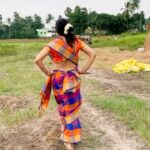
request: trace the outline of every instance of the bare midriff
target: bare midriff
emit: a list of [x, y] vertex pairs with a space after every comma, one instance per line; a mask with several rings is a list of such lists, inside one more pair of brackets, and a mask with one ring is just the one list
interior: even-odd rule
[[70, 60], [65, 60], [65, 61], [58, 63], [53, 63], [53, 70], [57, 69], [58, 70], [63, 70], [67, 71], [68, 70], [72, 70], [76, 68], [76, 65], [69, 61]]

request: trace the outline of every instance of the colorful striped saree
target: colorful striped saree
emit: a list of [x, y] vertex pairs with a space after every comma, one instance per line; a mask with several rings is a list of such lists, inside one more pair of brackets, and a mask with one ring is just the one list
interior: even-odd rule
[[[61, 70], [53, 70], [52, 74], [49, 76], [40, 94], [41, 96], [41, 105], [40, 105], [43, 110], [46, 110], [50, 99], [51, 89], [53, 89], [54, 96], [58, 105], [58, 108], [59, 114], [65, 121], [65, 127], [61, 134], [60, 139], [65, 142], [73, 143], [77, 143], [81, 141], [81, 127], [79, 117], [79, 109], [82, 102], [82, 99], [80, 93], [80, 78], [78, 73], [76, 69], [67, 71]], [[77, 65], [77, 56], [69, 51], [66, 46], [66, 43], [62, 44], [63, 42], [64, 41], [54, 40], [50, 45], [50, 47], [57, 51], [59, 53], [66, 58], [72, 62]]]

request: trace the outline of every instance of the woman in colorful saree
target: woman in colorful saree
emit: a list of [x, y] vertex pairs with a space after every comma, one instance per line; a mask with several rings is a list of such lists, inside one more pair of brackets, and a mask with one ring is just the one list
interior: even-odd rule
[[[58, 37], [53, 40], [47, 44], [35, 58], [35, 62], [41, 70], [47, 77], [46, 83], [40, 93], [41, 97], [40, 111], [44, 111], [47, 109], [48, 105], [50, 99], [51, 89], [53, 89], [54, 96], [58, 105], [58, 109], [61, 120], [62, 128], [61, 127], [62, 132], [60, 137], [63, 142], [68, 150], [74, 150], [74, 144], [80, 142], [81, 142], [81, 127], [79, 117], [78, 115], [80, 106], [82, 102], [82, 99], [80, 93], [80, 74], [86, 74], [88, 69], [90, 68], [96, 56], [94, 51], [87, 45], [79, 39], [73, 34], [74, 28], [67, 20], [62, 18], [56, 21], [56, 32], [58, 33]], [[89, 56], [86, 63], [84, 67], [80, 69], [78, 67], [78, 55], [80, 50], [84, 52], [85, 54]], [[52, 60], [54, 65], [54, 69], [50, 70], [44, 65], [43, 60], [47, 57], [45, 56], [50, 56]]]

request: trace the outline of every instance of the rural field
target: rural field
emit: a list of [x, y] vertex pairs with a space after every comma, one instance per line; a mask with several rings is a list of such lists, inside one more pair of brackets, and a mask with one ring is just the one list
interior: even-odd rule
[[[150, 150], [150, 72], [145, 72], [122, 74], [117, 74], [112, 71], [112, 66], [125, 59], [132, 58], [138, 59], [139, 61], [150, 64], [150, 55], [149, 51], [143, 52], [138, 52], [136, 48], [143, 47], [146, 36], [146, 33], [141, 34], [124, 34], [117, 36], [113, 36], [93, 37], [93, 44], [91, 45], [96, 52], [97, 56], [92, 68], [89, 70], [90, 74], [81, 76], [82, 80], [82, 91], [83, 101], [80, 113], [83, 130], [83, 140], [81, 144], [76, 145], [76, 150]], [[51, 99], [49, 108], [43, 117], [38, 117], [38, 107], [40, 100], [39, 93], [42, 86], [45, 81], [45, 76], [41, 73], [34, 63], [35, 56], [50, 39], [27, 39], [17, 40], [14, 39], [10, 40], [0, 40], [0, 121], [0, 150], [65, 150], [63, 144], [59, 141], [60, 129], [59, 119], [54, 98]], [[86, 57], [81, 52], [80, 54], [79, 67], [85, 63]], [[50, 59], [47, 59], [45, 63], [51, 68], [52, 63]]]

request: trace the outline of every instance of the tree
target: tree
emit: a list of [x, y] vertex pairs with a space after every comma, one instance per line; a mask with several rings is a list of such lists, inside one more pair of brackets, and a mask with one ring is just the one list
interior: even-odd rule
[[33, 25], [33, 20], [31, 16], [27, 16], [26, 18], [25, 16], [25, 25], [22, 30], [21, 34], [25, 35], [24, 36], [24, 37], [29, 38], [33, 38], [37, 37], [36, 31], [34, 30]]
[[97, 29], [101, 30], [105, 30], [108, 32], [106, 33], [113, 34], [118, 34], [127, 30], [126, 23], [126, 21], [123, 15], [121, 14], [115, 15], [117, 16], [108, 14], [105, 13], [101, 13], [103, 14], [98, 14], [97, 23]]
[[[128, 29], [130, 29], [134, 27], [135, 27], [136, 22], [139, 22], [141, 26], [142, 23], [137, 20], [133, 19], [134, 18], [132, 17], [138, 18], [134, 16], [137, 16], [135, 15], [135, 11], [139, 9], [140, 5], [140, 0], [130, 0], [125, 3], [125, 8], [121, 9], [123, 10], [123, 13], [122, 13], [126, 20], [126, 24]], [[135, 21], [133, 24], [133, 20]], [[142, 18], [142, 13], [141, 16]], [[139, 27], [138, 28], [139, 30]]]
[[44, 27], [44, 23], [43, 25], [41, 17], [36, 14], [35, 14], [33, 18], [33, 25], [32, 26], [35, 32], [36, 32], [36, 29], [40, 29]]
[[4, 24], [3, 24], [1, 25], [0, 26], [0, 38], [8, 38], [9, 32], [9, 26]]
[[19, 19], [20, 17], [19, 13], [18, 12], [14, 12], [14, 19]]
[[9, 26], [11, 23], [11, 18], [7, 18], [7, 22]]
[[35, 14], [33, 18], [34, 18], [33, 21], [34, 19], [33, 23], [34, 25], [34, 29], [39, 29], [44, 27], [44, 24], [42, 22], [42, 18], [36, 14]]
[[146, 20], [146, 24], [150, 24], [150, 15]]
[[130, 1], [129, 1], [125, 3], [125, 8], [120, 9], [123, 10], [122, 16], [123, 15], [126, 21], [126, 25], [128, 29], [129, 27], [129, 19], [133, 11], [132, 9], [132, 5]]
[[22, 38], [24, 37], [20, 34], [22, 29], [23, 28], [25, 24], [25, 20], [24, 19], [20, 17], [19, 13], [15, 12], [14, 13], [14, 19], [10, 26], [10, 36], [9, 34], [10, 38]]
[[92, 32], [93, 34], [96, 29], [97, 29], [97, 25], [98, 15], [96, 11], [92, 11], [94, 12], [90, 12], [88, 15], [88, 26], [91, 28]]
[[134, 11], [139, 9], [141, 0], [131, 0], [131, 6], [134, 12], [136, 12]]
[[109, 28], [110, 32], [114, 34], [119, 34], [123, 32], [127, 31], [126, 20], [122, 14], [117, 14], [117, 15], [113, 17], [112, 21]]
[[69, 7], [67, 7], [64, 13], [68, 18], [71, 14], [72, 13], [72, 9]]
[[0, 25], [0, 38], [3, 38], [3, 33], [4, 35], [2, 25]]
[[75, 10], [71, 10], [68, 6], [67, 9], [66, 7], [65, 14], [68, 18], [70, 23], [74, 25], [73, 26], [75, 27], [75, 33], [78, 34], [82, 34], [84, 33], [86, 28], [87, 28], [88, 24], [88, 13], [86, 8], [80, 8], [80, 6], [77, 6], [73, 9]]
[[9, 26], [4, 24], [3, 24], [2, 20], [3, 18], [1, 14], [0, 16], [0, 38], [7, 38], [9, 34]]
[[2, 15], [0, 13], [0, 24], [2, 24]]
[[39, 15], [34, 15], [33, 19], [31, 16], [28, 16], [24, 18], [20, 17], [20, 15], [16, 12], [14, 12], [14, 19], [11, 23], [10, 25], [9, 36], [11, 38], [33, 38], [37, 37], [36, 29], [39, 28], [43, 27], [43, 24], [41, 22], [41, 17], [37, 16]]
[[139, 29], [137, 30], [141, 32], [143, 29], [142, 27], [144, 26], [146, 22], [144, 12], [142, 11], [138, 13], [135, 13], [130, 19], [130, 27], [128, 28], [133, 29]]
[[50, 23], [50, 21], [54, 19], [54, 18], [52, 14], [48, 14], [46, 19], [46, 23]]
[[[14, 12], [14, 15], [12, 21], [9, 17], [7, 20], [7, 24], [3, 24], [1, 21], [0, 28], [0, 38], [33, 38], [37, 37], [36, 29], [41, 28], [45, 27], [44, 26], [42, 22], [42, 21], [41, 17], [36, 14], [32, 17], [33, 16], [28, 16], [24, 18], [20, 16], [21, 15], [17, 12]], [[0, 20], [2, 20], [2, 16], [0, 14]]]
[[104, 13], [100, 14], [98, 14], [97, 22], [96, 26], [97, 24], [97, 29], [102, 30], [109, 30], [109, 28], [111, 24], [113, 17], [114, 16]]
[[121, 9], [125, 11], [122, 12], [127, 16], [128, 16], [128, 17], [133, 15], [135, 12], [135, 11], [139, 9], [140, 5], [140, 0], [130, 0], [125, 3], [125, 8]]

